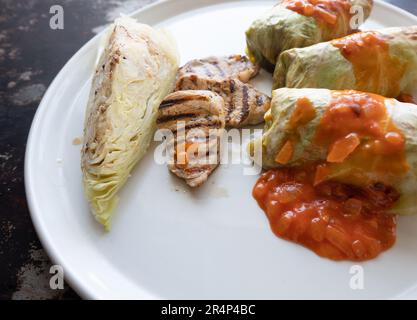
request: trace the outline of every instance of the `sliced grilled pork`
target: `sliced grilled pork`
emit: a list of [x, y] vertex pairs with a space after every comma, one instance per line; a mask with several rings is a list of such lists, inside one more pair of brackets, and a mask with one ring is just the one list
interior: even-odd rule
[[177, 88], [184, 90], [209, 90], [217, 93], [225, 99], [226, 121], [227, 126], [232, 127], [241, 127], [247, 125], [255, 125], [263, 122], [265, 113], [270, 107], [271, 99], [266, 95], [254, 88], [252, 85], [244, 83], [237, 79], [232, 79], [232, 78], [223, 80], [209, 79], [195, 75], [188, 77], [182, 77], [179, 84], [177, 81]]
[[224, 57], [210, 57], [205, 59], [193, 60], [181, 67], [178, 73], [176, 87], [176, 91], [185, 90], [209, 90], [217, 93], [224, 98], [225, 102], [226, 118], [226, 124], [230, 127], [241, 127], [247, 125], [254, 125], [263, 122], [263, 116], [270, 106], [270, 98], [256, 89], [252, 86], [246, 83], [252, 78], [258, 74], [259, 68], [251, 63], [247, 57], [239, 55]]
[[210, 57], [203, 59], [192, 60], [179, 69], [178, 76], [178, 81], [183, 77], [188, 77], [194, 75], [208, 79], [224, 80], [230, 78], [236, 78], [245, 83], [257, 75], [259, 71], [259, 67], [252, 64], [246, 56], [238, 55], [230, 55], [232, 56], [220, 57]]
[[220, 138], [225, 125], [224, 99], [216, 93], [209, 91], [191, 90], [193, 91], [177, 91], [167, 96], [160, 106], [157, 123], [159, 129], [167, 129], [174, 134], [167, 138], [167, 149], [171, 159], [168, 165], [169, 170], [182, 179], [191, 187], [197, 187], [203, 184], [218, 165], [220, 160]]

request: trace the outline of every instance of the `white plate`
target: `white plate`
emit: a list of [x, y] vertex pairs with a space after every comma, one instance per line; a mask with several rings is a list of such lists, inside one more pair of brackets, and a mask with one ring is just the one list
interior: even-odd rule
[[[162, 166], [155, 164], [152, 149], [134, 171], [132, 177], [121, 193], [121, 201], [114, 218], [111, 232], [106, 234], [90, 215], [82, 190], [80, 164], [80, 146], [72, 146], [73, 139], [82, 135], [84, 112], [100, 38], [94, 37], [64, 67], [50, 86], [39, 107], [31, 129], [27, 150], [25, 168], [26, 189], [33, 221], [42, 242], [54, 262], [63, 266], [66, 280], [85, 298], [132, 298], [136, 299], [165, 298], [273, 299], [279, 298], [392, 298], [400, 296], [417, 297], [413, 287], [417, 285], [417, 217], [400, 218], [397, 243], [393, 249], [383, 254], [377, 259], [363, 264], [365, 285], [364, 290], [351, 290], [350, 285], [352, 263], [346, 262], [338, 263], [320, 258], [305, 248], [276, 238], [271, 232], [266, 217], [250, 195], [257, 176], [243, 176], [241, 165], [221, 166], [200, 191], [191, 192]], [[178, 42], [183, 63], [193, 58], [244, 52], [245, 42], [244, 31], [258, 15], [272, 5], [275, 1], [172, 0], [155, 4], [132, 15], [142, 22], [170, 28]], [[417, 24], [417, 18], [391, 5], [377, 2], [371, 18], [366, 24], [366, 28], [385, 27]], [[271, 85], [269, 77], [264, 73], [257, 82], [266, 91]]]

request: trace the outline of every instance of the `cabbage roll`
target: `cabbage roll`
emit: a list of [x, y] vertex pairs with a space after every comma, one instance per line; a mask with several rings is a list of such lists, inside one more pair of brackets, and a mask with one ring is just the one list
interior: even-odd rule
[[274, 91], [271, 109], [265, 116], [266, 124], [263, 136], [249, 143], [249, 151], [253, 154], [254, 150], [262, 150], [262, 165], [265, 169], [291, 167], [314, 166], [316, 184], [327, 181], [334, 181], [369, 190], [394, 190], [399, 194], [399, 198], [388, 212], [394, 214], [407, 215], [417, 213], [417, 107], [412, 104], [404, 103], [373, 94], [356, 91], [332, 91], [325, 89], [293, 89], [283, 88]]
[[96, 220], [109, 229], [111, 216], [118, 200], [117, 194], [128, 178], [133, 167], [145, 154], [152, 139], [156, 123], [158, 108], [164, 97], [172, 91], [179, 63], [179, 56], [175, 42], [166, 32], [154, 29], [149, 26], [141, 24], [130, 18], [125, 17], [116, 20], [96, 70], [87, 107], [84, 132], [84, 143], [82, 151], [82, 162], [83, 182], [86, 196], [90, 204], [91, 210]]
[[248, 54], [253, 61], [272, 71], [281, 52], [289, 49], [309, 46], [318, 43], [345, 36], [356, 31], [358, 26], [366, 20], [370, 14], [373, 6], [373, 0], [281, 0], [279, 3], [252, 23], [251, 27], [246, 31], [247, 47]]
[[378, 31], [369, 31], [357, 33], [343, 38], [305, 48], [292, 49], [284, 52], [280, 55], [274, 74], [274, 88], [286, 87], [295, 88], [324, 88], [336, 90], [351, 89], [375, 93], [388, 97], [402, 97], [409, 101], [413, 100], [417, 93], [417, 25], [412, 27], [383, 29]]

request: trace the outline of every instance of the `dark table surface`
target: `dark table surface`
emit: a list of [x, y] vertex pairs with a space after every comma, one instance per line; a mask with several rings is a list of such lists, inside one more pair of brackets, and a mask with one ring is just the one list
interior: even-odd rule
[[[49, 286], [49, 271], [51, 264], [38, 239], [30, 218], [26, 201], [23, 176], [24, 159], [26, 142], [32, 120], [41, 99], [47, 87], [68, 59], [106, 24], [122, 13], [128, 13], [156, 0], [0, 0], [0, 299], [79, 299], [77, 295], [67, 284], [64, 290], [51, 290]], [[50, 30], [50, 7], [58, 4], [64, 8], [64, 30]], [[417, 0], [386, 0], [411, 12], [417, 15]]]

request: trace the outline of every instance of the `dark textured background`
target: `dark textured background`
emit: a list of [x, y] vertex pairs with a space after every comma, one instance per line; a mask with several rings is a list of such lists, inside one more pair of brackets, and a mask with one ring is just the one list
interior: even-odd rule
[[[0, 299], [78, 299], [77, 295], [66, 285], [64, 290], [49, 290], [49, 269], [51, 264], [40, 244], [29, 216], [24, 189], [23, 173], [25, 147], [32, 119], [39, 103], [47, 87], [68, 59], [104, 25], [122, 13], [128, 13], [156, 0], [0, 0]], [[65, 29], [52, 31], [49, 26], [49, 8], [56, 3], [64, 7]], [[413, 13], [417, 15], [417, 0], [387, 0]]]

